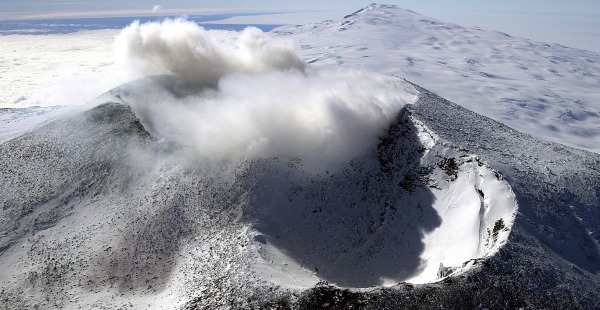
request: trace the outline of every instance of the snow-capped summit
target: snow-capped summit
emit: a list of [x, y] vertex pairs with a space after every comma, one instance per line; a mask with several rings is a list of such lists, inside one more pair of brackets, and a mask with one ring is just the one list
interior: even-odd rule
[[600, 99], [598, 93], [600, 86], [600, 55], [592, 52], [570, 48], [556, 44], [548, 44], [511, 36], [505, 33], [465, 27], [441, 21], [392, 5], [372, 4], [339, 20], [306, 25], [288, 29], [279, 29], [279, 33], [297, 41], [306, 60], [316, 66], [339, 65], [370, 70], [402, 77], [419, 84], [471, 110], [501, 122], [513, 128], [540, 138], [595, 152], [600, 152]]
[[[389, 10], [396, 10], [400, 9], [397, 5], [383, 4], [382, 4], [373, 3], [351, 14], [345, 16], [344, 19], [345, 19], [367, 13], [374, 13], [382, 15], [389, 15], [387, 16], [395, 15]], [[408, 11], [412, 12], [413, 11], [407, 10]]]

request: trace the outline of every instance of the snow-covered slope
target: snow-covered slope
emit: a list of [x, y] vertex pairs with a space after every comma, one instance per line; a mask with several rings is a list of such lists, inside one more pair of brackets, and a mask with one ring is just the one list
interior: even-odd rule
[[45, 107], [15, 108], [0, 108], [0, 143], [2, 143], [19, 136], [48, 121], [68, 111], [65, 107], [56, 106], [52, 107]]
[[467, 28], [426, 17], [411, 11], [394, 6], [373, 4], [340, 20], [304, 25], [289, 29], [280, 29], [278, 34], [298, 41], [306, 60], [316, 66], [342, 65], [396, 75], [414, 82], [466, 108], [496, 120], [518, 130], [546, 140], [600, 153], [600, 55], [592, 52], [574, 49], [555, 44], [551, 45], [475, 28]]
[[[594, 304], [598, 282], [598, 184], [600, 172], [588, 169], [599, 165], [600, 156], [535, 139], [455, 105], [415, 85], [421, 94], [415, 105], [405, 107], [378, 145], [366, 154], [330, 171], [308, 170], [300, 159], [289, 157], [254, 159], [228, 163], [202, 160], [194, 149], [151, 137], [126, 104], [107, 103], [75, 115], [65, 115], [0, 145], [2, 205], [2, 251], [0, 255], [2, 299], [9, 308], [42, 306], [118, 307], [131, 305], [136, 308], [264, 307], [274, 303], [305, 308], [331, 303], [367, 304], [373, 307], [406, 306], [427, 308], [435, 305], [511, 307], [521, 305]], [[376, 287], [348, 292], [323, 283], [334, 283], [343, 287]], [[414, 287], [401, 281], [424, 283], [441, 281], [445, 282]], [[535, 293], [536, 287], [552, 294], [553, 298]], [[461, 300], [447, 299], [456, 294]], [[497, 299], [504, 294], [512, 299]]]
[[58, 306], [76, 305], [113, 307], [127, 305], [172, 308], [200, 297], [206, 305], [221, 305], [237, 294], [250, 296], [265, 287], [282, 286], [280, 294], [304, 290], [324, 281], [348, 287], [392, 286], [404, 281], [418, 283], [435, 282], [452, 274], [456, 276], [472, 269], [482, 259], [497, 252], [508, 238], [517, 207], [515, 197], [507, 183], [478, 157], [443, 141], [404, 109], [378, 145], [364, 155], [331, 170], [316, 172], [300, 159], [291, 157], [260, 158], [228, 163], [202, 159], [194, 149], [151, 138], [128, 107], [122, 104], [108, 103], [74, 115], [65, 115], [0, 145], [2, 206], [0, 267], [6, 271], [0, 279], [3, 299], [9, 307]]

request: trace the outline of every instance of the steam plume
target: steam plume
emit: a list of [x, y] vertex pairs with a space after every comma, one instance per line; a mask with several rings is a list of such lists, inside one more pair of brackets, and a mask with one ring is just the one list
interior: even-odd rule
[[116, 40], [117, 53], [121, 62], [131, 70], [132, 75], [170, 75], [174, 78], [153, 79], [131, 85], [126, 99], [153, 135], [166, 138], [196, 148], [201, 156], [216, 158], [268, 157], [281, 155], [299, 157], [312, 167], [321, 168], [359, 156], [377, 143], [377, 137], [382, 135], [404, 105], [415, 100], [416, 92], [409, 84], [397, 78], [359, 71], [335, 69], [308, 68], [298, 55], [293, 43], [276, 38], [255, 28], [249, 28], [239, 33], [209, 32], [191, 22], [179, 19], [159, 23], [133, 24], [124, 30]]

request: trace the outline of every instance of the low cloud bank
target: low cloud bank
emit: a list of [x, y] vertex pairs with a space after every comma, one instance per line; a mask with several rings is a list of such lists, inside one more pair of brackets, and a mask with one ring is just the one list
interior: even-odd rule
[[255, 28], [250, 28], [238, 33], [208, 32], [194, 23], [183, 20], [168, 20], [161, 23], [133, 24], [124, 30], [116, 39], [116, 50], [121, 64], [128, 68], [131, 76], [168, 75], [172, 77], [148, 79], [129, 85], [123, 96], [154, 136], [171, 140], [196, 148], [201, 156], [217, 159], [237, 159], [251, 157], [291, 156], [303, 159], [305, 163], [315, 168], [324, 168], [363, 154], [377, 143], [377, 137], [382, 135], [404, 105], [416, 100], [416, 92], [412, 86], [400, 79], [366, 72], [336, 69], [316, 69], [307, 67], [296, 51], [293, 43], [276, 38]]

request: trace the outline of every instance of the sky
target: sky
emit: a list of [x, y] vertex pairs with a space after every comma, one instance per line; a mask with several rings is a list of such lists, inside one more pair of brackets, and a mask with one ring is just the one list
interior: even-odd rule
[[[600, 52], [600, 1], [596, 0], [502, 0], [465, 0], [459, 1], [437, 0], [386, 0], [385, 3], [394, 4], [443, 21], [455, 23], [463, 26], [480, 27], [484, 29], [501, 31], [512, 35], [550, 43], [558, 43], [568, 46]], [[152, 9], [156, 6], [160, 6], [158, 10], [154, 10], [156, 14], [186, 14], [216, 12], [287, 12], [287, 14], [267, 15], [257, 16], [255, 22], [260, 23], [261, 19], [270, 23], [297, 24], [321, 21], [325, 19], [338, 19], [371, 3], [373, 1], [343, 0], [318, 1], [314, 0], [223, 0], [217, 1], [195, 0], [157, 0], [153, 1], [129, 0], [93, 0], [30, 0], [24, 1], [0, 0], [0, 19], [56, 17], [63, 16], [78, 17], [121, 15], [143, 15], [152, 14]]]

